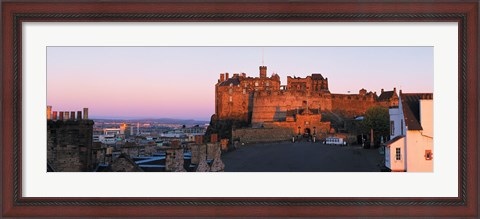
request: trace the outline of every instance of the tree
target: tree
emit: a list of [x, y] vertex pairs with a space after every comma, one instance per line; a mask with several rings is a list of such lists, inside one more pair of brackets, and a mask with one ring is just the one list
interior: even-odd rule
[[362, 128], [364, 133], [368, 133], [369, 136], [370, 134], [370, 130], [374, 129], [373, 130], [374, 138], [374, 142], [379, 142], [381, 138], [381, 136], [384, 136], [385, 141], [387, 136], [389, 136], [389, 112], [387, 108], [379, 106], [373, 106], [375, 107], [370, 107], [366, 112], [364, 118], [362, 122]]

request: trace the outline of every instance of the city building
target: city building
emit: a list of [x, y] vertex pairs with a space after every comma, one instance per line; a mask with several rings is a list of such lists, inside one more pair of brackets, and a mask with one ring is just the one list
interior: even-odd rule
[[395, 172], [433, 172], [433, 93], [403, 93], [400, 91], [399, 103], [398, 107], [392, 107], [389, 109], [390, 119], [390, 141], [385, 143], [385, 166]]

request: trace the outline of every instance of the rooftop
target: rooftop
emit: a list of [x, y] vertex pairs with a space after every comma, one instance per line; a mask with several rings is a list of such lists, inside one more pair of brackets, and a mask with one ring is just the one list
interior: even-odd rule
[[420, 122], [420, 112], [419, 101], [422, 99], [428, 99], [432, 100], [433, 98], [433, 94], [431, 93], [402, 93], [401, 96], [403, 111], [404, 113], [406, 126], [408, 126], [408, 130], [423, 130], [423, 129]]

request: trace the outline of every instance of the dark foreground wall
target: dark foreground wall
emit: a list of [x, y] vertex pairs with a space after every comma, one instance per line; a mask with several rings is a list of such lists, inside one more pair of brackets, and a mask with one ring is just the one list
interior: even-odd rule
[[233, 139], [242, 142], [246, 143], [267, 142], [284, 141], [291, 140], [293, 134], [292, 129], [286, 128], [246, 128], [242, 129], [237, 129], [233, 131]]

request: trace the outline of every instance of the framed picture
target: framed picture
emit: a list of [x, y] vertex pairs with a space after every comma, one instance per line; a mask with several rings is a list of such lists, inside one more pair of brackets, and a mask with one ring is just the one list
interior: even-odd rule
[[2, 196], [2, 217], [55, 216], [105, 217], [124, 216], [256, 216], [342, 216], [437, 216], [478, 217], [478, 17], [479, 5], [477, 1], [404, 2], [267, 2], [164, 2], [160, 1], [136, 2], [114, 1], [36, 2], [8, 1], [2, 3]]

